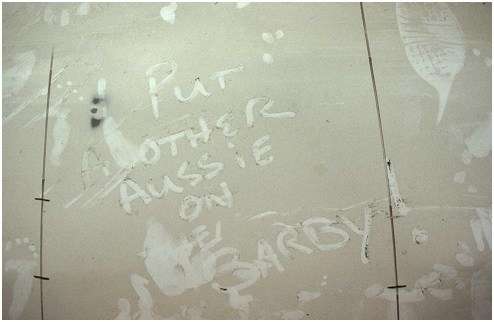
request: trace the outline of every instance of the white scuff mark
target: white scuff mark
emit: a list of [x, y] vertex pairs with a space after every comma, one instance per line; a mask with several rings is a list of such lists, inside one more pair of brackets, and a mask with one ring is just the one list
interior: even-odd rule
[[304, 318], [305, 314], [305, 312], [300, 310], [282, 310], [282, 311], [275, 313], [278, 316], [280, 316], [280, 319], [285, 320], [300, 320]]
[[480, 50], [476, 48], [473, 48], [472, 51], [473, 54], [478, 57], [479, 55], [480, 57]]
[[452, 279], [456, 277], [458, 273], [457, 274], [457, 270], [453, 267], [447, 265], [439, 264], [434, 264], [433, 266], [433, 270], [445, 276], [449, 279]]
[[468, 254], [464, 253], [459, 253], [455, 255], [456, 260], [463, 266], [466, 267], [473, 267], [474, 263], [474, 261], [473, 257]]
[[428, 234], [429, 233], [425, 230], [417, 227], [412, 230], [412, 237], [414, 242], [419, 245], [427, 242], [429, 238]]
[[130, 303], [127, 299], [121, 298], [120, 298], [117, 303], [118, 305], [119, 313], [115, 319], [116, 320], [131, 320], [131, 310]]
[[217, 79], [219, 83], [221, 89], [225, 89], [226, 85], [225, 78], [225, 76], [230, 74], [243, 71], [244, 68], [243, 65], [239, 65], [239, 66], [234, 68], [216, 72], [211, 75], [210, 78], [211, 80], [215, 80]]
[[280, 39], [284, 37], [284, 32], [281, 30], [277, 30], [275, 33], [275, 37], [276, 39]]
[[321, 296], [321, 292], [313, 291], [299, 291], [296, 296], [299, 304], [303, 304], [309, 302], [318, 298]]
[[465, 58], [464, 36], [460, 26], [455, 16], [446, 3], [431, 3], [427, 4], [409, 3], [396, 3], [396, 16], [401, 38], [405, 46], [406, 54], [410, 63], [418, 75], [436, 90], [439, 97], [438, 112], [436, 124], [440, 123], [445, 110], [450, 90], [456, 76], [463, 69]]
[[181, 102], [189, 102], [199, 94], [203, 95], [203, 96], [207, 97], [211, 95], [204, 87], [201, 82], [199, 78], [196, 78], [193, 89], [188, 97], [184, 97], [182, 94], [181, 88], [179, 86], [175, 86], [174, 89], [174, 93], [176, 98]]
[[168, 23], [173, 25], [175, 23], [176, 15], [175, 13], [177, 8], [177, 3], [173, 2], [166, 6], [162, 7], [160, 11], [160, 14], [163, 20]]
[[272, 33], [263, 32], [261, 36], [262, 38], [265, 42], [270, 44], [274, 43], [274, 37]]
[[133, 273], [130, 277], [131, 282], [132, 286], [139, 297], [138, 302], [138, 310], [133, 317], [135, 319], [145, 320], [162, 319], [154, 311], [154, 302], [151, 295], [146, 286], [150, 282], [146, 279], [137, 274]]
[[479, 251], [483, 251], [485, 247], [484, 244], [484, 237], [487, 242], [489, 249], [491, 249], [492, 239], [492, 232], [491, 213], [490, 209], [476, 208], [476, 216], [470, 220], [470, 224], [476, 245]]
[[[391, 161], [388, 158], [387, 163], [388, 181], [391, 194], [392, 203], [394, 208], [398, 210], [400, 216], [406, 216], [411, 209], [407, 207], [404, 201], [401, 196], [398, 185], [394, 169], [394, 165], [392, 168]], [[395, 215], [395, 217], [397, 216], [399, 215]]]
[[491, 67], [492, 65], [492, 59], [488, 57], [484, 58], [484, 63], [487, 67]]
[[472, 256], [471, 255], [471, 250], [469, 246], [464, 242], [462, 241], [458, 241], [458, 244], [457, 242], [459, 252], [455, 255], [456, 260], [463, 266], [466, 267], [472, 267], [474, 264], [474, 260]]
[[275, 215], [279, 213], [275, 211], [266, 211], [256, 215], [255, 215], [249, 218], [248, 221], [254, 220], [266, 217], [266, 216]]
[[435, 271], [433, 271], [421, 277], [415, 282], [415, 288], [420, 289], [427, 289], [439, 284], [440, 284], [440, 273]]
[[108, 117], [103, 120], [103, 131], [104, 139], [114, 160], [120, 168], [126, 169], [130, 169], [134, 168], [136, 164], [140, 161], [140, 154], [139, 148], [125, 138], [121, 131], [118, 128], [118, 126], [112, 117]]
[[473, 157], [473, 155], [468, 150], [464, 150], [461, 157], [462, 158], [462, 162], [466, 165], [470, 164]]
[[272, 64], [274, 61], [274, 60], [271, 54], [267, 53], [265, 53], [262, 55], [262, 59], [264, 63], [268, 64]]
[[54, 12], [52, 8], [50, 7], [46, 7], [44, 11], [44, 15], [43, 17], [45, 22], [50, 23], [48, 24], [53, 24], [56, 17]]
[[475, 186], [471, 185], [469, 185], [467, 189], [468, 192], [474, 194], [478, 192], [477, 188]]
[[461, 184], [463, 184], [465, 180], [466, 176], [466, 172], [465, 171], [462, 171], [455, 173], [454, 178], [454, 182]]
[[24, 86], [31, 76], [34, 66], [36, 62], [36, 57], [33, 51], [29, 51], [16, 55], [13, 59], [15, 65], [3, 71], [2, 84], [3, 98], [8, 98], [12, 96], [17, 95]]
[[443, 301], [450, 300], [453, 298], [453, 291], [450, 289], [441, 289], [431, 288], [428, 290], [432, 296], [439, 299]]
[[102, 98], [106, 97], [106, 80], [103, 78], [102, 78], [98, 80], [97, 85], [97, 92], [99, 97]]
[[250, 5], [250, 2], [244, 1], [240, 1], [242, 2], [237, 2], [236, 4], [236, 8], [239, 9], [245, 8], [246, 6]]
[[52, 134], [53, 138], [53, 144], [50, 156], [50, 160], [53, 165], [58, 166], [60, 165], [60, 157], [67, 145], [69, 140], [71, 129], [69, 122], [67, 120], [67, 116], [70, 112], [69, 108], [60, 111], [57, 115]]
[[88, 2], [84, 2], [80, 4], [77, 9], [76, 14], [82, 16], [88, 15], [90, 7], [90, 4]]
[[[396, 302], [396, 289], [391, 289], [385, 288], [379, 284], [375, 284], [366, 289], [365, 294], [366, 298], [373, 298], [375, 297], [383, 299], [390, 302]], [[424, 294], [418, 289], [406, 290], [400, 287], [399, 291], [399, 296], [400, 302], [407, 303], [415, 302], [419, 302], [425, 299]]]
[[4, 267], [6, 274], [4, 275], [4, 282], [5, 284], [7, 274], [12, 271], [14, 271], [16, 275], [12, 289], [12, 294], [8, 297], [12, 300], [8, 310], [8, 315], [9, 319], [20, 319], [26, 305], [30, 297], [32, 291], [33, 277], [34, 271], [37, 266], [37, 261], [38, 255], [35, 251], [36, 248], [31, 243], [29, 239], [25, 238], [22, 240], [17, 238], [14, 247], [12, 242], [7, 242], [7, 246], [4, 253], [4, 257], [5, 263]]
[[62, 10], [60, 18], [60, 26], [65, 27], [63, 26], [67, 26], [70, 22], [70, 15], [69, 11], [64, 9], [65, 10]]
[[492, 282], [491, 279], [491, 272], [486, 270], [480, 270], [473, 273], [471, 279], [471, 286], [470, 290], [471, 298], [471, 310], [473, 319], [485, 320], [489, 320], [492, 318], [491, 289]]
[[[194, 245], [186, 239], [175, 240], [165, 229], [163, 225], [152, 219], [147, 224], [148, 229], [144, 243], [144, 262], [147, 270], [162, 293], [169, 296], [175, 296], [184, 293], [186, 290], [196, 288], [212, 281], [216, 273], [215, 265], [216, 259], [209, 251], [203, 250], [194, 255], [192, 253]], [[221, 239], [221, 236], [217, 236], [218, 243]]]
[[492, 146], [491, 137], [492, 127], [491, 122], [489, 117], [489, 120], [480, 124], [466, 140], [465, 138], [465, 143], [467, 147], [468, 152], [473, 156], [477, 158], [483, 158], [489, 155], [491, 151], [491, 144]]

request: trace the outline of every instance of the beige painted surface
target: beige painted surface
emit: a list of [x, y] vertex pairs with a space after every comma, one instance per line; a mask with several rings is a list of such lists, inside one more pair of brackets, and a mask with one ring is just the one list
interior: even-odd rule
[[[394, 284], [394, 268], [386, 184], [379, 130], [359, 4], [251, 4], [242, 8], [233, 3], [168, 5], [156, 4], [3, 4], [3, 23], [3, 318], [40, 319], [39, 280], [30, 283], [26, 276], [38, 273], [39, 233], [39, 204], [43, 135], [50, 47], [56, 47], [47, 148], [47, 198], [43, 250], [44, 274], [51, 279], [43, 283], [45, 319], [177, 318], [230, 319], [246, 318], [355, 319], [395, 318], [394, 291], [381, 289]], [[482, 154], [483, 131], [474, 132], [485, 122], [490, 138], [491, 70], [484, 60], [490, 59], [490, 5], [449, 5], [464, 33], [465, 62], [454, 83], [441, 123], [437, 124], [437, 92], [417, 74], [407, 57], [397, 24], [394, 4], [365, 4], [365, 8], [387, 150], [404, 203], [412, 210], [396, 219], [399, 283], [407, 285], [400, 302], [402, 317], [435, 318], [474, 318], [490, 316], [491, 249], [484, 237], [482, 252], [474, 238], [470, 222], [485, 228], [491, 223], [491, 151]], [[433, 271], [436, 263], [455, 268], [456, 277], [432, 276], [428, 285], [414, 291], [415, 281]], [[166, 196], [153, 197], [148, 182], [161, 189], [164, 175], [175, 184]], [[367, 259], [362, 250], [365, 213], [371, 219]], [[190, 209], [180, 215], [181, 206], [190, 200], [204, 204], [194, 217]], [[460, 157], [469, 143], [479, 156], [466, 165]], [[130, 214], [125, 210], [125, 187], [132, 196], [137, 185], [142, 197], [130, 202]], [[417, 245], [412, 238], [414, 228], [428, 231], [428, 241]], [[195, 82], [205, 90], [185, 103], [178, 99], [190, 94]], [[162, 138], [178, 135], [176, 156]], [[194, 144], [194, 134], [201, 133], [200, 119], [211, 132]], [[224, 89], [213, 74], [237, 68], [225, 76]], [[178, 169], [188, 160], [186, 175], [195, 174], [194, 178], [179, 178]], [[92, 107], [102, 122], [91, 128]], [[175, 63], [173, 79], [159, 85]], [[454, 182], [455, 173], [465, 171], [464, 183]], [[230, 112], [229, 128], [217, 121]], [[260, 149], [270, 144], [270, 151], [254, 153], [256, 140]], [[487, 215], [476, 216], [476, 208], [487, 208]], [[143, 155], [137, 152], [147, 146], [157, 148]], [[425, 294], [406, 303], [407, 294]], [[255, 102], [251, 120], [247, 102]], [[457, 258], [465, 264], [473, 257], [473, 266], [463, 267]], [[152, 94], [160, 101], [153, 111]], [[153, 77], [159, 89], [150, 90]], [[198, 162], [206, 153], [210, 156], [207, 162]], [[206, 237], [198, 233], [202, 229], [211, 233]], [[355, 223], [354, 232], [345, 218]], [[98, 94], [103, 100], [93, 105]]]

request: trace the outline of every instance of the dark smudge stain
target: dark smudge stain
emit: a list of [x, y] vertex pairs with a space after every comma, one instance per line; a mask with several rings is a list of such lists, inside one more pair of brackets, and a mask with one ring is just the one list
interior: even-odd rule
[[91, 127], [94, 128], [98, 127], [100, 124], [102, 120], [102, 119], [91, 118]]
[[97, 108], [93, 108], [89, 111], [91, 111], [92, 114], [93, 112], [93, 114], [97, 112]]
[[96, 104], [95, 105], [100, 103], [102, 100], [101, 98], [97, 97], [93, 97], [92, 102], [92, 104]]

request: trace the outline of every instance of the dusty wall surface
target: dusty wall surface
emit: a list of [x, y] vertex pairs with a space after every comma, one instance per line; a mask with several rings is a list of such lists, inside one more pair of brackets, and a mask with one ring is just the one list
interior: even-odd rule
[[395, 232], [401, 318], [491, 318], [491, 4], [364, 4], [368, 40], [373, 63], [386, 155], [384, 161], [360, 4], [263, 4], [257, 3], [153, 4], [27, 4], [3, 3], [3, 318], [40, 319], [40, 280], [31, 276], [39, 274], [40, 201], [43, 140], [51, 46], [54, 52], [46, 163], [46, 194], [43, 249], [43, 304], [45, 319], [173, 318], [178, 319], [396, 319], [395, 272], [389, 208], [392, 204]]

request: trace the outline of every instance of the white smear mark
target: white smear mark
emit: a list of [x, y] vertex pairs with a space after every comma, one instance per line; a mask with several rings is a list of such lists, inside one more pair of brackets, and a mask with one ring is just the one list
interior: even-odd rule
[[188, 102], [195, 98], [199, 93], [204, 96], [207, 97], [211, 95], [204, 87], [199, 79], [200, 78], [196, 78], [193, 89], [188, 97], [184, 97], [182, 94], [181, 88], [179, 86], [175, 86], [174, 89], [174, 93], [177, 99], [181, 102]]
[[478, 192], [477, 188], [475, 186], [471, 185], [469, 185], [467, 190], [469, 193], [473, 193], [473, 194]]
[[154, 302], [151, 295], [146, 286], [150, 282], [146, 279], [137, 274], [133, 273], [130, 277], [132, 285], [139, 298], [138, 301], [138, 312], [134, 315], [134, 319], [146, 320], [161, 319], [153, 311], [154, 306]]
[[275, 315], [280, 316], [280, 318], [283, 320], [300, 320], [304, 318], [305, 314], [305, 312], [300, 310], [284, 310], [279, 312]]
[[459, 252], [455, 256], [456, 260], [463, 266], [468, 267], [472, 267], [474, 264], [474, 260], [472, 256], [469, 254], [471, 254], [471, 250], [469, 246], [464, 242], [462, 241], [458, 241], [458, 244], [457, 242]]
[[275, 35], [276, 39], [280, 39], [284, 37], [284, 32], [281, 30], [277, 30], [275, 33]]
[[98, 96], [103, 98], [104, 97], [106, 96], [106, 80], [102, 78], [98, 80], [97, 87]]
[[482, 158], [488, 156], [491, 150], [491, 134], [492, 128], [490, 119], [483, 123], [475, 129], [471, 135], [464, 141], [470, 154], [477, 158]]
[[48, 7], [46, 7], [44, 11], [44, 21], [50, 24], [53, 24], [55, 19], [55, 13], [54, 13], [52, 8]]
[[265, 53], [262, 55], [262, 59], [264, 63], [268, 64], [272, 64], [274, 61], [274, 60], [271, 54], [267, 53]]
[[490, 320], [492, 312], [491, 295], [491, 287], [492, 283], [491, 278], [491, 271], [480, 270], [473, 273], [471, 280], [471, 288], [470, 290], [472, 306], [471, 304], [472, 315], [473, 319], [486, 320]]
[[394, 208], [398, 210], [400, 216], [406, 216], [410, 210], [406, 205], [401, 196], [400, 193], [394, 169], [391, 164], [391, 162], [388, 158], [387, 162], [387, 166], [388, 178], [390, 188], [391, 196]]
[[[194, 245], [185, 239], [175, 240], [164, 228], [161, 224], [151, 219], [148, 223], [147, 234], [144, 243], [144, 262], [147, 270], [162, 293], [169, 296], [175, 296], [184, 293], [187, 289], [196, 288], [209, 282], [213, 279], [216, 272], [215, 267], [216, 259], [206, 249], [192, 256], [192, 252]], [[219, 242], [221, 238], [220, 232], [217, 232], [215, 243]]]
[[83, 3], [81, 3], [77, 9], [76, 15], [84, 16], [88, 14], [89, 13], [90, 5], [89, 3], [85, 2]]
[[6, 272], [15, 271], [15, 280], [12, 289], [12, 295], [8, 297], [12, 300], [8, 310], [8, 315], [10, 319], [19, 319], [21, 316], [28, 301], [32, 291], [33, 276], [34, 270], [37, 266], [37, 255], [31, 246], [29, 239], [22, 240], [17, 237], [15, 246], [12, 246], [12, 243], [8, 244], [8, 249], [4, 253], [5, 266], [4, 267]]
[[118, 126], [112, 117], [109, 117], [103, 120], [103, 131], [104, 139], [108, 147], [113, 158], [117, 164], [120, 168], [129, 169], [133, 168], [140, 160], [139, 148], [125, 138], [122, 133], [118, 128]]
[[444, 301], [449, 300], [453, 298], [453, 291], [450, 289], [443, 289], [431, 288], [428, 290], [432, 296], [439, 299]]
[[436, 89], [439, 96], [439, 104], [436, 124], [440, 123], [445, 110], [450, 90], [455, 77], [463, 69], [465, 58], [465, 51], [463, 33], [457, 19], [446, 3], [396, 3], [396, 15], [401, 38], [405, 46], [406, 54], [410, 63], [420, 77]]
[[270, 43], [270, 44], [274, 43], [274, 39], [275, 40], [272, 34], [273, 33], [267, 33], [265, 32], [261, 34], [262, 38], [266, 43]]
[[67, 116], [70, 112], [69, 108], [59, 112], [56, 119], [53, 129], [53, 144], [50, 156], [50, 160], [53, 165], [58, 166], [60, 165], [60, 157], [64, 150], [69, 140], [71, 128], [67, 120]]
[[266, 216], [275, 215], [279, 213], [275, 211], [265, 211], [267, 212], [263, 212], [257, 215], [255, 215], [249, 218], [248, 221], [249, 221], [266, 217]]
[[452, 279], [456, 277], [457, 275], [457, 270], [453, 267], [447, 265], [439, 264], [434, 264], [433, 266], [433, 270], [440, 273], [441, 274], [445, 275], [448, 279]]
[[246, 6], [250, 5], [250, 2], [247, 2], [243, 1], [241, 2], [237, 2], [236, 4], [236, 8], [239, 9], [245, 8]]
[[226, 85], [225, 80], [225, 76], [230, 74], [243, 71], [244, 68], [241, 64], [240, 66], [230, 69], [216, 72], [211, 75], [210, 78], [211, 80], [215, 80], [217, 79], [219, 83], [221, 89], [225, 89]]
[[474, 259], [469, 255], [465, 253], [460, 253], [455, 255], [456, 260], [463, 266], [468, 267], [472, 267], [474, 264]]
[[470, 224], [476, 245], [479, 251], [483, 251], [485, 248], [484, 241], [484, 237], [487, 242], [489, 249], [491, 249], [492, 235], [491, 236], [492, 231], [491, 224], [492, 226], [491, 219], [491, 215], [490, 210], [485, 209], [481, 208], [476, 208], [476, 216], [470, 220]]
[[473, 48], [472, 51], [473, 54], [478, 57], [479, 55], [480, 57], [480, 50], [476, 48]]
[[177, 8], [177, 4], [174, 2], [173, 1], [170, 5], [162, 7], [160, 11], [160, 14], [163, 20], [168, 23], [173, 25], [175, 22], [176, 16], [175, 12]]
[[65, 10], [62, 10], [60, 18], [60, 24], [62, 27], [67, 26], [70, 22], [70, 15], [69, 11], [64, 9]]
[[491, 67], [492, 65], [492, 59], [488, 57], [487, 56], [484, 60], [484, 64], [488, 67]]
[[17, 55], [13, 58], [14, 62], [14, 66], [4, 70], [2, 80], [3, 97], [6, 98], [16, 95], [25, 85], [28, 80], [31, 76], [36, 60], [36, 58], [33, 51], [29, 51]]
[[119, 313], [115, 319], [116, 320], [131, 320], [131, 309], [130, 304], [128, 300], [123, 298], [118, 299], [118, 303]]
[[320, 297], [322, 293], [318, 292], [304, 291], [298, 291], [296, 297], [297, 295], [297, 300], [299, 304], [303, 304], [311, 301]]
[[412, 232], [413, 241], [418, 245], [423, 244], [427, 242], [429, 238], [428, 233], [426, 230], [418, 228], [414, 228]]
[[455, 173], [454, 178], [454, 182], [461, 184], [463, 184], [465, 180], [466, 176], [466, 172], [465, 171], [462, 171]]
[[461, 158], [462, 156], [462, 162], [466, 165], [470, 164], [473, 156], [468, 150], [469, 149], [465, 150], [464, 149], [464, 153], [463, 151]]

